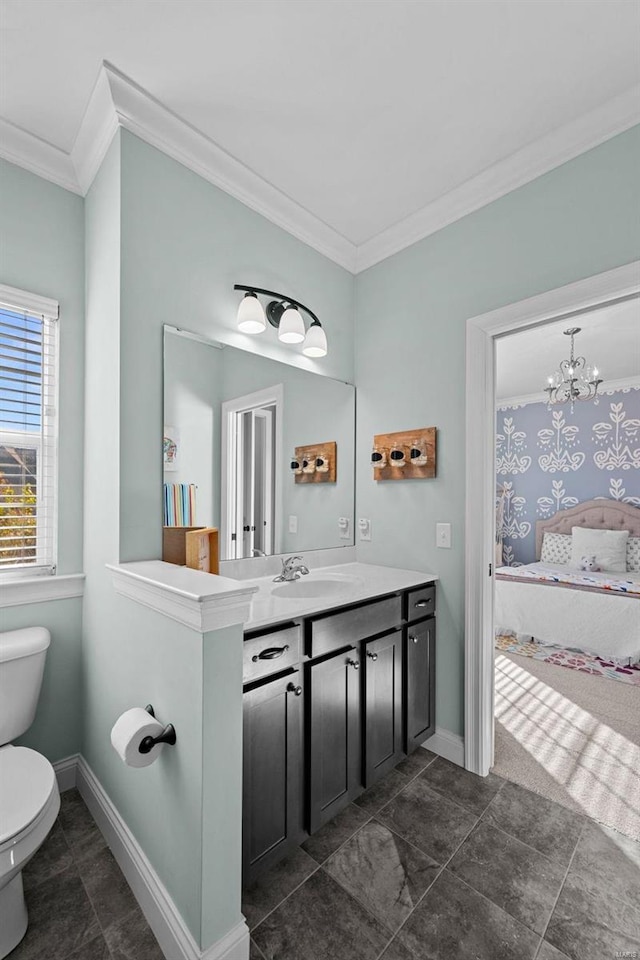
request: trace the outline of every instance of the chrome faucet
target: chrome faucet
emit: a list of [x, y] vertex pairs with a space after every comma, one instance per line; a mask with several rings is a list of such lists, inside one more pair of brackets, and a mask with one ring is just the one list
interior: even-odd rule
[[282, 560], [282, 570], [280, 575], [274, 578], [274, 582], [291, 582], [299, 579], [301, 575], [305, 575], [309, 574], [309, 568], [302, 563], [302, 557], [298, 556], [292, 556]]
[[252, 548], [252, 556], [255, 557], [266, 557], [267, 555], [265, 552], [258, 548]]

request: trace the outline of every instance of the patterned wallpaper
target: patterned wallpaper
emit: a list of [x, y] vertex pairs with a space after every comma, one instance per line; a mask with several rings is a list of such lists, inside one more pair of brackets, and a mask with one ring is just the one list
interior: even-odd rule
[[605, 392], [597, 402], [576, 402], [573, 415], [568, 405], [548, 410], [545, 402], [516, 406], [501, 406], [497, 410], [496, 465], [498, 494], [502, 491], [501, 529], [504, 563], [514, 566], [535, 561], [535, 522], [589, 499], [604, 497], [640, 506], [640, 386], [614, 392]]

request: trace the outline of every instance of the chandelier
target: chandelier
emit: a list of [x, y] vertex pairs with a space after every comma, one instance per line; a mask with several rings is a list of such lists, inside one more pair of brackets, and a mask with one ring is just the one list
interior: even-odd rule
[[580, 332], [581, 328], [576, 327], [565, 330], [563, 334], [571, 338], [570, 356], [568, 360], [561, 361], [558, 369], [548, 379], [548, 386], [544, 388], [548, 396], [548, 406], [570, 402], [572, 413], [575, 401], [592, 400], [596, 398], [599, 386], [603, 381], [598, 376], [598, 370], [595, 366], [586, 363], [585, 357], [574, 357], [574, 336]]

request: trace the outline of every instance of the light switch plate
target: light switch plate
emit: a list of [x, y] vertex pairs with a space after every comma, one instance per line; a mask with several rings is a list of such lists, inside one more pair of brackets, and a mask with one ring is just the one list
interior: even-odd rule
[[288, 529], [290, 534], [296, 534], [298, 530], [298, 519], [297, 515], [289, 515], [288, 522]]
[[451, 524], [447, 522], [440, 522], [436, 524], [436, 546], [439, 548], [451, 548]]
[[358, 518], [359, 539], [362, 541], [371, 541], [371, 521], [366, 518]]
[[338, 520], [339, 531], [339, 535], [340, 539], [347, 540], [351, 540], [351, 523], [349, 517], [340, 517]]

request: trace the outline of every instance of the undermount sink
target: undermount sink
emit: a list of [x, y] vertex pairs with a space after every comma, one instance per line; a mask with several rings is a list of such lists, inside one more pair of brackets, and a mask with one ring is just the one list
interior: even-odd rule
[[284, 582], [271, 589], [272, 595], [284, 598], [295, 599], [329, 597], [346, 593], [357, 583], [357, 578], [344, 577], [309, 579], [303, 578], [289, 582]]

